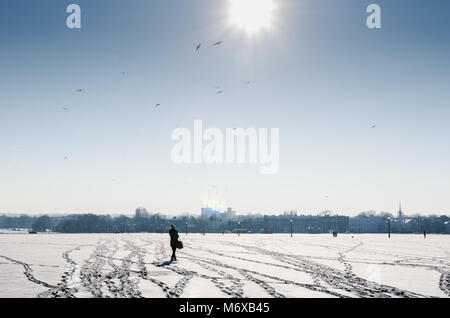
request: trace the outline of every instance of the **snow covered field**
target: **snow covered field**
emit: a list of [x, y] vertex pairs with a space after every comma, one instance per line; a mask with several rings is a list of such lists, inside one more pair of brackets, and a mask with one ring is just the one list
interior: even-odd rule
[[393, 234], [390, 240], [385, 234], [338, 235], [336, 239], [329, 234], [313, 235], [274, 235], [244, 234], [239, 237], [235, 234], [217, 235], [179, 234], [186, 248], [177, 252], [178, 262], [170, 263], [169, 234], [0, 234], [0, 297], [230, 297], [450, 297], [450, 236], [440, 235], [430, 235], [425, 239], [420, 235], [405, 235]]

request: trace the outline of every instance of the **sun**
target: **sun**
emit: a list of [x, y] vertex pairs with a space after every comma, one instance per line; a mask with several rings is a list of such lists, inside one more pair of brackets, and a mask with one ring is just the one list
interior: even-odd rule
[[236, 27], [247, 32], [248, 35], [252, 35], [262, 30], [267, 30], [271, 28], [273, 21], [273, 12], [275, 8], [274, 0], [230, 0], [230, 9], [229, 22]]

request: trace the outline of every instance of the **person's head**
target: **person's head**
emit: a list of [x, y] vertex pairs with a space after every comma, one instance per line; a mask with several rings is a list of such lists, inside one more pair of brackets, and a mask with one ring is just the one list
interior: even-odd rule
[[175, 228], [176, 230], [175, 225], [171, 224], [170, 226], [172, 230], [173, 228], [175, 231]]

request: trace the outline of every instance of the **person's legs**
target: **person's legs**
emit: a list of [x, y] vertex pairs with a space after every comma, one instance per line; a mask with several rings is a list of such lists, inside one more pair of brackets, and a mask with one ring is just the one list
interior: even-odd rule
[[175, 260], [176, 260], [176, 254], [175, 256], [176, 248], [177, 247], [172, 247], [172, 251], [173, 251], [171, 259], [172, 261]]

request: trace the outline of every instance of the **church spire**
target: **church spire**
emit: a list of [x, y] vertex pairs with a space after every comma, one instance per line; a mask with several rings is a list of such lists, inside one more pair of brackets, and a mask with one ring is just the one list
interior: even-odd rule
[[403, 215], [401, 204], [401, 200], [399, 203], [399, 207], [398, 216], [400, 219], [404, 216]]

